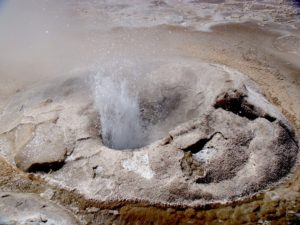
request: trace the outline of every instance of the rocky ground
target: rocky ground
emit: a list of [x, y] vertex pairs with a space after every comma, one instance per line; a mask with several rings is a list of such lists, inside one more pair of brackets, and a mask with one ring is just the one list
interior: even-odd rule
[[[216, 4], [201, 5], [194, 7], [177, 3], [171, 8], [167, 2], [152, 2], [159, 8], [157, 16], [171, 15], [172, 22], [161, 19], [150, 20], [154, 15], [145, 7], [143, 13], [134, 14], [134, 7], [111, 5], [108, 10], [113, 29], [95, 30], [95, 24], [73, 38], [74, 45], [65, 44], [67, 49], [89, 38], [92, 47], [88, 45], [77, 51], [85, 57], [74, 57], [65, 68], [84, 58], [89, 64], [82, 63], [63, 77], [37, 78], [32, 70], [28, 80], [10, 85], [13, 79], [7, 79], [11, 70], [7, 65], [2, 71], [0, 129], [0, 224], [297, 224], [300, 220], [300, 175], [297, 160], [300, 129], [299, 24], [293, 10], [289, 6], [250, 2], [244, 3], [221, 1]], [[120, 141], [116, 150], [113, 143], [104, 141], [105, 136], [101, 132], [106, 121], [101, 104], [105, 99], [96, 97], [102, 93], [102, 77], [106, 77], [111, 74], [113, 85], [124, 79], [127, 83], [129, 96], [109, 95], [109, 102], [117, 102], [116, 106], [108, 109], [113, 114], [118, 106], [126, 107], [122, 103], [135, 100], [139, 110], [139, 125], [145, 134], [134, 140], [137, 135], [125, 137], [142, 144], [138, 150], [128, 150], [127, 141]], [[199, 8], [219, 8], [220, 15], [230, 7], [234, 9], [243, 3], [243, 10], [253, 9], [253, 14], [244, 13], [242, 17], [248, 21], [253, 17], [262, 23], [256, 21], [246, 22], [233, 16], [224, 22], [235, 22], [235, 24], [222, 24], [211, 28], [211, 32], [207, 32], [207, 24], [211, 24], [213, 18], [195, 23], [197, 16], [190, 11], [200, 12]], [[75, 18], [81, 15], [81, 24], [104, 12], [103, 5], [89, 7], [89, 2], [77, 4], [74, 0], [77, 11], [72, 13]], [[284, 12], [291, 16], [285, 21], [277, 16]], [[277, 15], [266, 19], [261, 18], [267, 11]], [[141, 15], [148, 15], [145, 20], [152, 21], [150, 25], [143, 21], [141, 26]], [[139, 23], [130, 24], [132, 12]], [[121, 15], [126, 15], [127, 20], [117, 20]], [[121, 113], [122, 122], [129, 118]], [[119, 111], [134, 110], [131, 106]], [[129, 94], [139, 96], [133, 99]], [[191, 19], [185, 15], [194, 15]]]

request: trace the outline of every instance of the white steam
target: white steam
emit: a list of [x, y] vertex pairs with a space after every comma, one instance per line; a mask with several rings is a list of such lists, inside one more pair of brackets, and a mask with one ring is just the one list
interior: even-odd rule
[[141, 147], [145, 145], [146, 139], [141, 123], [138, 99], [138, 97], [130, 93], [128, 85], [126, 81], [119, 78], [114, 80], [112, 76], [103, 76], [103, 74], [99, 72], [93, 79], [95, 104], [97, 110], [100, 116], [101, 126], [101, 131], [103, 143], [107, 146], [114, 149], [132, 149]]

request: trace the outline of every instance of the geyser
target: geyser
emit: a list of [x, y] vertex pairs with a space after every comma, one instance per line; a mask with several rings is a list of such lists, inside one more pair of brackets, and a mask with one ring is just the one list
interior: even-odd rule
[[198, 113], [200, 104], [194, 101], [201, 101], [202, 94], [198, 93], [195, 97], [193, 87], [195, 79], [195, 75], [190, 71], [186, 70], [182, 74], [177, 72], [175, 67], [175, 74], [172, 81], [165, 79], [164, 70], [153, 73], [146, 72], [148, 68], [139, 68], [134, 64], [126, 63], [103, 65], [93, 77], [91, 82], [95, 107], [99, 116], [100, 124], [100, 128], [99, 132], [104, 145], [110, 148], [119, 150], [126, 149], [135, 149], [143, 147], [166, 136], [170, 130], [182, 123], [194, 118]]
[[129, 92], [128, 83], [124, 80], [115, 80], [111, 77], [108, 76], [104, 77], [98, 73], [95, 77], [94, 81], [95, 83], [94, 92], [96, 108], [100, 115], [101, 127], [101, 131], [103, 144], [113, 149], [132, 149], [139, 148], [147, 144], [147, 139], [144, 131], [141, 125], [139, 105], [138, 102], [138, 97]]

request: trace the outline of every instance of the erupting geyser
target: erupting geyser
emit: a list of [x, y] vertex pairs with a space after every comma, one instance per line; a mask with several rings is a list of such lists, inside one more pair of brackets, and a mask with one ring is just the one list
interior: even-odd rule
[[95, 104], [100, 116], [101, 126], [101, 131], [103, 143], [107, 146], [114, 149], [132, 149], [139, 148], [147, 144], [146, 134], [141, 125], [138, 97], [130, 94], [126, 81], [118, 80], [108, 76], [104, 77], [98, 74], [94, 78], [94, 90]]
[[[135, 149], [143, 147], [166, 136], [168, 132], [179, 124], [188, 121], [197, 115], [199, 105], [193, 105], [194, 101], [191, 88], [195, 85], [189, 82], [195, 81], [195, 76], [188, 69], [182, 74], [174, 74], [172, 78], [174, 81], [165, 80], [163, 76], [164, 71], [159, 71], [155, 74], [147, 72], [145, 68], [141, 68], [137, 71], [141, 73], [134, 72], [135, 68], [130, 64], [120, 65], [117, 63], [104, 66], [91, 78], [91, 84], [95, 101], [95, 107], [99, 115], [100, 123], [100, 127], [99, 131], [104, 145], [113, 149]], [[181, 86], [188, 86], [182, 89], [176, 82], [182, 82]], [[197, 98], [202, 98], [201, 93]]]

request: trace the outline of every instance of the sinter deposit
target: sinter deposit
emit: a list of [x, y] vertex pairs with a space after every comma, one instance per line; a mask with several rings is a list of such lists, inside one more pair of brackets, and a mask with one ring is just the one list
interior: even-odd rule
[[293, 129], [285, 118], [273, 105], [268, 102], [255, 83], [242, 74], [225, 66], [187, 60], [120, 62], [104, 64], [87, 75], [65, 80], [60, 80], [16, 94], [2, 112], [0, 119], [0, 152], [8, 161], [24, 171], [41, 175], [46, 181], [56, 186], [83, 194], [86, 198], [108, 203], [113, 202], [148, 202], [152, 204], [176, 206], [198, 206], [246, 197], [271, 186], [287, 176], [295, 163], [298, 150], [297, 141]]

